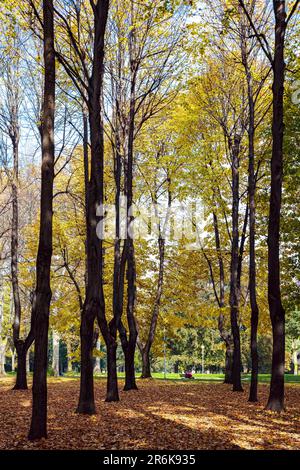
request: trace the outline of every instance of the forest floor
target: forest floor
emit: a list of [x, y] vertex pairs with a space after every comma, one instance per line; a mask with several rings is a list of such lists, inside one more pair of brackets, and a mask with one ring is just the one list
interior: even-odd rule
[[263, 384], [259, 385], [260, 402], [256, 404], [248, 404], [248, 384], [246, 384], [244, 393], [233, 393], [230, 386], [218, 383], [194, 383], [148, 380], [138, 380], [139, 391], [124, 392], [120, 390], [120, 403], [105, 403], [105, 381], [95, 381], [95, 389], [97, 414], [93, 416], [83, 416], [75, 413], [79, 390], [79, 379], [58, 378], [49, 378], [48, 438], [32, 443], [26, 439], [31, 415], [31, 391], [12, 391], [13, 377], [0, 378], [0, 449], [93, 449], [97, 450], [128, 449], [134, 450], [143, 449], [210, 449], [300, 449], [300, 385], [286, 385], [286, 403], [287, 411], [280, 415], [264, 410], [269, 387]]

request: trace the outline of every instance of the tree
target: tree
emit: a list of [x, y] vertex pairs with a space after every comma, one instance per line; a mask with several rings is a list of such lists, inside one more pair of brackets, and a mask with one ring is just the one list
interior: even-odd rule
[[[88, 96], [88, 102], [91, 150], [91, 165], [87, 199], [88, 200], [87, 219], [87, 277], [86, 296], [83, 308], [81, 327], [81, 373], [80, 396], [77, 411], [81, 413], [93, 414], [95, 411], [93, 381], [93, 370], [92, 353], [94, 333], [94, 322], [97, 317], [99, 326], [106, 342], [108, 354], [111, 358], [115, 355], [116, 347], [115, 337], [110, 330], [105, 317], [105, 311], [103, 287], [103, 256], [102, 239], [97, 237], [96, 226], [100, 218], [99, 209], [104, 204], [103, 183], [104, 157], [103, 136], [103, 126], [101, 116], [101, 106], [100, 101], [103, 83], [104, 40], [109, 4], [108, 0], [98, 0], [95, 4], [91, 2], [94, 22], [94, 37], [92, 71], [89, 79]], [[106, 401], [113, 401], [118, 399], [116, 368], [116, 363], [109, 362], [111, 368], [108, 374], [107, 394]]]
[[273, 84], [272, 88], [273, 96], [272, 141], [271, 176], [271, 186], [268, 233], [268, 297], [273, 336], [272, 373], [269, 398], [267, 405], [267, 409], [280, 412], [284, 409], [284, 381], [285, 359], [285, 311], [282, 304], [280, 278], [280, 223], [282, 190], [283, 168], [284, 111], [283, 105], [284, 101], [285, 66], [284, 56], [287, 25], [296, 11], [300, 2], [296, 0], [290, 8], [289, 14], [287, 15], [286, 0], [273, 0], [273, 10], [275, 19], [274, 32], [275, 36], [274, 43], [274, 51], [272, 56], [267, 38], [258, 31], [250, 16], [243, 0], [238, 0], [246, 14], [254, 33], [259, 41], [262, 48], [271, 63], [273, 74]]
[[[155, 210], [158, 252], [158, 267], [157, 280], [148, 334], [143, 345], [141, 338], [138, 336], [138, 346], [140, 350], [142, 358], [142, 378], [147, 378], [151, 377], [150, 360], [150, 353], [154, 340], [160, 311], [164, 280], [165, 270], [166, 233], [169, 227], [169, 223], [172, 200], [172, 183], [171, 178], [172, 164], [168, 166], [168, 161], [163, 162], [168, 155], [169, 150], [168, 147], [169, 141], [162, 139], [158, 146], [157, 152], [155, 156], [156, 163], [154, 173], [153, 183], [148, 181], [148, 185], [152, 203]], [[158, 214], [159, 208], [158, 204], [161, 196], [165, 191], [167, 200], [165, 217], [161, 220], [161, 216]], [[162, 180], [159, 178], [160, 168], [166, 170]], [[175, 168], [179, 169], [177, 163]], [[150, 178], [148, 174], [147, 179]]]
[[13, 389], [27, 389], [26, 366], [26, 356], [28, 349], [33, 341], [33, 332], [26, 338], [22, 340], [21, 333], [22, 308], [19, 281], [19, 234], [20, 216], [19, 218], [20, 194], [19, 168], [20, 162], [19, 154], [20, 136], [20, 116], [22, 112], [22, 104], [23, 94], [21, 91], [21, 62], [23, 59], [20, 49], [20, 44], [24, 38], [22, 30], [22, 21], [20, 17], [20, 12], [13, 3], [12, 5], [6, 5], [4, 10], [6, 14], [3, 20], [5, 31], [5, 42], [3, 46], [4, 51], [2, 76], [4, 88], [3, 100], [0, 113], [1, 122], [0, 127], [4, 135], [8, 136], [10, 143], [7, 153], [12, 154], [12, 162], [7, 154], [2, 159], [2, 164], [5, 169], [11, 188], [11, 196], [12, 214], [10, 224], [11, 237], [10, 242], [10, 266], [13, 297], [14, 312], [13, 329], [13, 345], [17, 353], [17, 357], [18, 363], [16, 381]]
[[[136, 4], [131, 1], [125, 2], [116, 2], [111, 19], [109, 42], [112, 49], [107, 62], [110, 73], [110, 82], [107, 94], [112, 111], [108, 110], [106, 117], [111, 129], [110, 141], [112, 146], [114, 162], [115, 198], [115, 234], [114, 249], [115, 249], [113, 302], [114, 316], [121, 319], [126, 296], [126, 320], [119, 321], [119, 331], [125, 359], [126, 376], [124, 390], [136, 389], [134, 367], [134, 359], [137, 336], [137, 329], [134, 316], [136, 293], [136, 269], [134, 241], [129, 228], [134, 225], [134, 216], [131, 211], [134, 198], [135, 165], [139, 163], [135, 150], [137, 141], [146, 124], [172, 101], [175, 95], [178, 67], [174, 66], [178, 57], [177, 47], [182, 37], [182, 25], [177, 21], [182, 14], [176, 6], [164, 5], [159, 1], [142, 4]], [[122, 188], [127, 204], [126, 238], [122, 246], [119, 222], [120, 210], [119, 206]], [[125, 273], [127, 280], [127, 297], [125, 290]], [[126, 322], [129, 330], [127, 333]]]
[[40, 222], [39, 243], [36, 264], [36, 285], [32, 309], [32, 319], [34, 326], [35, 349], [32, 394], [33, 398], [31, 423], [28, 438], [32, 440], [47, 437], [47, 367], [49, 315], [51, 298], [50, 272], [52, 253], [52, 229], [53, 207], [53, 190], [55, 157], [54, 152], [54, 121], [55, 99], [55, 63], [54, 40], [54, 13], [52, 0], [43, 0], [43, 13], [44, 77], [44, 86], [41, 131], [41, 147], [42, 153], [41, 176]]
[[[220, 61], [218, 55], [215, 63], [209, 62], [209, 72], [198, 80], [198, 87], [195, 87], [195, 93], [198, 100], [205, 100], [206, 105], [205, 112], [208, 117], [201, 130], [204, 145], [209, 153], [204, 159], [204, 167], [212, 176], [213, 192], [210, 187], [210, 200], [216, 201], [216, 194], [220, 201], [220, 206], [227, 209], [228, 204], [231, 210], [231, 228], [227, 213], [223, 211], [223, 217], [225, 217], [227, 234], [230, 242], [230, 293], [229, 298], [231, 326], [233, 345], [233, 361], [232, 374], [233, 390], [242, 391], [240, 372], [241, 373], [240, 335], [239, 312], [241, 289], [242, 262], [243, 258], [248, 216], [248, 205], [244, 205], [244, 215], [240, 217], [240, 209], [243, 192], [240, 187], [243, 182], [240, 177], [242, 156], [244, 151], [243, 144], [246, 116], [244, 86], [239, 71], [233, 71], [230, 66], [230, 62], [222, 63], [224, 55]], [[219, 185], [217, 178], [213, 173], [221, 165], [221, 174], [224, 173], [229, 187], [229, 192], [226, 199], [222, 201], [223, 197], [222, 192], [218, 189]], [[213, 128], [216, 123], [222, 135], [216, 143], [211, 144], [209, 135], [206, 134], [207, 130]], [[224, 153], [227, 164], [230, 169], [230, 174], [224, 171], [221, 158], [212, 158], [219, 149]], [[225, 81], [232, 84], [229, 91], [225, 87]], [[216, 212], [215, 202], [213, 202], [213, 211]]]

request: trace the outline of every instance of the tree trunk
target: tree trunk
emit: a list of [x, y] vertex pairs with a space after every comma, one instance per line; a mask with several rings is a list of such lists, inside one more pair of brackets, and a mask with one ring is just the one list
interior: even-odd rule
[[298, 374], [298, 352], [296, 349], [293, 353], [293, 364], [294, 368], [293, 372], [296, 377]]
[[[225, 283], [224, 264], [222, 255], [221, 250], [221, 245], [219, 228], [218, 219], [216, 212], [213, 212], [213, 219], [215, 239], [215, 244], [218, 257], [219, 271], [219, 297], [215, 288], [215, 294], [216, 300], [220, 308], [220, 312], [218, 320], [218, 327], [220, 334], [222, 340], [224, 341], [226, 350], [225, 353], [225, 374], [224, 383], [229, 384], [233, 384], [232, 378], [233, 356], [233, 345], [231, 336], [229, 332], [225, 328], [225, 321], [223, 313], [223, 310], [225, 306]], [[212, 281], [215, 286], [211, 265], [209, 265], [211, 270], [211, 275]]]
[[149, 351], [146, 349], [141, 352], [142, 364], [142, 373], [141, 378], [152, 378], [150, 364], [150, 351]]
[[233, 367], [232, 371], [233, 387], [233, 391], [243, 391], [241, 383], [241, 358], [240, 341], [239, 318], [239, 300], [238, 277], [239, 255], [239, 168], [240, 136], [235, 136], [234, 139], [233, 145], [231, 145], [232, 167], [232, 238], [231, 261], [230, 298], [230, 303], [231, 325], [234, 346], [233, 357]]
[[23, 390], [27, 389], [26, 365], [26, 357], [27, 349], [32, 341], [28, 341], [20, 339], [21, 314], [21, 306], [19, 286], [18, 271], [19, 221], [19, 196], [18, 192], [19, 186], [19, 138], [18, 108], [19, 92], [16, 87], [11, 104], [10, 117], [11, 115], [10, 138], [12, 143], [13, 155], [13, 170], [11, 186], [12, 196], [12, 211], [11, 234], [11, 274], [12, 284], [13, 306], [14, 315], [13, 320], [13, 342], [17, 356], [18, 368], [17, 366], [16, 382], [13, 388], [15, 390]]
[[[127, 159], [124, 163], [124, 187], [127, 200], [126, 237], [124, 244], [122, 257], [120, 251], [119, 201], [121, 186], [121, 174], [122, 164], [120, 152], [121, 143], [119, 133], [116, 131], [116, 159], [115, 166], [116, 200], [117, 207], [116, 216], [116, 232], [115, 255], [115, 280], [114, 287], [117, 288], [116, 298], [115, 319], [117, 323], [124, 355], [125, 365], [125, 383], [124, 390], [137, 389], [135, 378], [135, 367], [134, 362], [137, 334], [136, 324], [134, 316], [135, 300], [136, 289], [135, 285], [136, 279], [136, 272], [134, 250], [134, 243], [132, 229], [134, 218], [132, 214], [133, 194], [133, 155], [134, 147], [136, 86], [136, 81], [138, 66], [132, 54], [133, 50], [134, 36], [134, 27], [131, 28], [129, 41], [130, 67], [131, 74], [130, 87], [130, 99], [128, 121]], [[127, 303], [126, 312], [129, 331], [129, 337], [122, 322], [124, 288], [125, 266], [127, 262]]]
[[59, 336], [54, 330], [52, 339], [53, 343], [53, 349], [52, 364], [53, 374], [54, 372], [54, 377], [59, 377], [60, 373], [59, 368]]
[[[100, 373], [101, 371], [101, 361], [100, 357], [96, 356], [94, 370], [94, 374], [96, 373]], [[99, 338], [96, 343], [96, 347], [99, 352], [101, 349], [101, 344]]]
[[128, 347], [127, 351], [125, 353], [125, 380], [124, 391], [133, 390], [137, 390], [138, 388], [136, 384], [135, 375], [135, 366], [134, 362], [135, 352], [135, 346], [133, 347]]
[[106, 402], [119, 401], [118, 387], [117, 382], [117, 371], [116, 358], [117, 342], [113, 343], [112, 340], [107, 348], [107, 370], [108, 374], [107, 387]]
[[119, 330], [121, 341], [122, 349], [123, 349], [125, 364], [125, 380], [124, 391], [137, 390], [138, 388], [136, 384], [135, 373], [135, 363], [134, 365], [136, 342], [136, 336], [134, 339], [129, 332], [129, 340], [127, 337], [127, 333], [124, 327], [122, 322], [120, 322]]
[[[144, 347], [138, 339], [139, 348], [141, 352], [143, 365], [141, 378], [147, 378], [151, 377], [150, 362], [150, 353], [153, 342], [155, 337], [155, 333], [157, 325], [159, 313], [161, 299], [163, 288], [164, 273], [165, 251], [165, 244], [164, 235], [161, 231], [159, 226], [159, 237], [158, 241], [159, 251], [159, 270], [158, 275], [156, 296], [154, 302], [153, 309], [148, 336], [145, 346]], [[169, 191], [169, 203], [168, 208], [171, 204], [171, 197]]]
[[285, 1], [275, 0], [273, 2], [275, 17], [275, 49], [273, 64], [273, 111], [272, 134], [273, 139], [271, 169], [271, 183], [270, 206], [268, 233], [268, 298], [273, 336], [272, 369], [270, 392], [267, 405], [267, 409], [280, 412], [284, 409], [284, 382], [285, 360], [285, 312], [281, 300], [280, 277], [280, 223], [282, 188], [283, 159], [284, 115], [283, 105], [284, 91], [285, 64], [284, 59], [284, 52], [286, 25], [286, 20]]
[[2, 339], [3, 329], [3, 320], [4, 320], [3, 316], [4, 312], [3, 305], [3, 278], [0, 274], [0, 375], [5, 375], [5, 366], [4, 368], [5, 360], [5, 355], [6, 343], [7, 341]]
[[25, 348], [21, 347], [18, 352], [17, 355], [17, 369], [16, 382], [13, 388], [15, 390], [25, 390], [28, 388], [27, 383], [27, 377], [26, 360], [27, 352]]
[[[125, 190], [127, 198], [127, 217], [126, 250], [127, 272], [127, 306], [126, 311], [129, 334], [128, 340], [126, 334], [121, 338], [121, 342], [123, 349], [125, 361], [125, 383], [124, 390], [137, 389], [135, 378], [135, 366], [134, 361], [137, 336], [137, 331], [134, 313], [136, 294], [136, 272], [134, 248], [134, 242], [132, 230], [134, 219], [132, 214], [133, 194], [133, 163], [134, 141], [135, 121], [136, 83], [138, 66], [132, 54], [134, 47], [135, 38], [134, 31], [134, 26], [132, 23], [132, 28], [130, 32], [129, 45], [131, 75], [130, 90], [130, 101], [128, 121], [129, 122], [128, 133], [127, 164], [125, 174]], [[122, 269], [120, 275], [124, 278]], [[122, 310], [120, 310], [120, 319], [122, 314]], [[131, 19], [133, 22], [133, 14]], [[130, 7], [133, 8], [133, 3]]]
[[30, 371], [30, 350], [28, 350], [26, 356], [26, 373], [28, 374]]
[[6, 375], [5, 366], [5, 357], [6, 345], [6, 341], [2, 341], [1, 339], [0, 346], [0, 376], [2, 375]]
[[81, 359], [80, 382], [80, 392], [79, 401], [76, 412], [90, 415], [95, 414], [96, 410], [95, 408], [94, 393], [93, 368], [93, 359], [92, 350], [93, 341], [95, 312], [86, 308], [83, 312], [80, 329], [81, 347]]
[[255, 169], [255, 148], [254, 144], [255, 140], [255, 106], [253, 88], [253, 79], [249, 63], [247, 47], [247, 38], [251, 32], [247, 30], [243, 22], [243, 18], [241, 18], [242, 36], [241, 42], [242, 56], [242, 60], [245, 71], [247, 83], [247, 90], [249, 114], [248, 137], [249, 156], [248, 175], [249, 220], [249, 287], [251, 311], [251, 338], [250, 342], [251, 352], [251, 381], [249, 399], [250, 402], [258, 402], [257, 394], [258, 376], [258, 361], [257, 336], [259, 312], [258, 307], [256, 293], [256, 264], [255, 241], [255, 226], [256, 222], [255, 199], [256, 184]]
[[[85, 103], [84, 101], [82, 113], [83, 119], [83, 147], [84, 179], [84, 183], [85, 205], [85, 218], [86, 228], [88, 225], [88, 193], [89, 171], [89, 162], [88, 139], [88, 114]], [[84, 275], [85, 281], [85, 287], [87, 290], [88, 282], [88, 267], [87, 262], [88, 258], [87, 255], [88, 251], [87, 246], [87, 239], [85, 239], [85, 271]]]
[[72, 373], [73, 370], [72, 365], [72, 349], [71, 342], [69, 339], [66, 344], [67, 348], [67, 371], [68, 373]]
[[12, 351], [11, 362], [11, 366], [12, 372], [15, 372], [15, 358], [16, 354], [15, 351]]
[[34, 361], [32, 414], [30, 430], [28, 436], [30, 440], [39, 439], [47, 436], [47, 373], [49, 316], [50, 304], [52, 295], [50, 285], [50, 272], [52, 253], [52, 232], [54, 165], [55, 158], [54, 153], [54, 119], [55, 97], [55, 66], [54, 33], [53, 0], [44, 0], [43, 6], [44, 52], [44, 94], [41, 131], [42, 141], [41, 193], [40, 222], [39, 244], [36, 265], [36, 289], [32, 308], [34, 312], [34, 330], [35, 346]]
[[227, 341], [226, 345], [225, 364], [225, 374], [224, 383], [227, 384], [233, 384], [232, 372], [233, 364], [233, 346], [232, 341]]
[[136, 294], [135, 279], [136, 274], [135, 263], [133, 240], [131, 238], [129, 241], [127, 277], [128, 282], [127, 293], [127, 321], [129, 328], [129, 337], [126, 348], [124, 351], [125, 363], [125, 383], [124, 390], [137, 390], [137, 387], [135, 377], [135, 366], [134, 362], [136, 345], [137, 337], [137, 333], [136, 324], [134, 316], [134, 310]]
[[81, 365], [80, 394], [77, 412], [87, 414], [95, 414], [93, 371], [93, 357], [92, 353], [94, 340], [94, 322], [97, 317], [103, 337], [108, 344], [109, 340], [109, 334], [107, 322], [105, 316], [105, 305], [103, 287], [103, 246], [102, 233], [98, 234], [96, 228], [101, 221], [104, 198], [104, 156], [103, 125], [101, 117], [101, 97], [103, 81], [104, 40], [109, 4], [109, 0], [99, 0], [93, 5], [94, 25], [94, 39], [92, 69], [88, 87], [88, 105], [91, 151], [90, 177], [88, 183], [88, 192], [86, 201], [88, 205], [86, 214], [87, 228], [86, 244], [87, 248], [87, 269], [86, 296], [82, 311], [80, 332], [81, 342]]

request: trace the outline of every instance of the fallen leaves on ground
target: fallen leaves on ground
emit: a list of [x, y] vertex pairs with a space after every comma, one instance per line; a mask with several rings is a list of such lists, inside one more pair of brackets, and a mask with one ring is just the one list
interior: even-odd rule
[[268, 394], [268, 385], [259, 385], [260, 402], [256, 404], [247, 403], [248, 385], [243, 393], [233, 393], [230, 386], [222, 384], [193, 383], [181, 383], [150, 380], [138, 382], [139, 391], [120, 392], [120, 403], [105, 403], [105, 381], [95, 381], [95, 389], [97, 414], [93, 416], [79, 415], [75, 413], [79, 390], [79, 381], [74, 379], [49, 379], [48, 396], [49, 401], [48, 414], [48, 438], [37, 442], [28, 442], [27, 437], [31, 414], [31, 390], [23, 391], [12, 391], [12, 378], [4, 378], [0, 383], [0, 449], [151, 449], [195, 449], [300, 449], [300, 386], [286, 386], [286, 401], [287, 411], [281, 414], [275, 414], [264, 409]]

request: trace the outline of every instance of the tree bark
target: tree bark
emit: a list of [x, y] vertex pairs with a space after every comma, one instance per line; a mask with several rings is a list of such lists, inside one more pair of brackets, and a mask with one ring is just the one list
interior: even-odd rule
[[225, 374], [224, 383], [227, 384], [233, 384], [232, 372], [233, 364], [233, 347], [232, 340], [231, 340], [226, 343], [225, 368]]
[[142, 353], [141, 351], [142, 365], [142, 371], [141, 378], [152, 378], [151, 372], [150, 361], [150, 351], [146, 349], [143, 349]]
[[298, 350], [294, 350], [293, 353], [293, 366], [294, 368], [293, 373], [296, 377], [298, 374]]
[[258, 402], [257, 394], [258, 378], [258, 361], [259, 363], [257, 344], [257, 336], [259, 313], [256, 294], [256, 264], [255, 241], [255, 229], [256, 219], [255, 196], [256, 187], [255, 166], [255, 106], [253, 88], [253, 79], [249, 64], [247, 46], [247, 37], [251, 33], [247, 31], [242, 19], [242, 38], [241, 42], [242, 56], [242, 60], [245, 71], [247, 83], [247, 90], [249, 114], [248, 135], [249, 165], [248, 163], [248, 188], [249, 210], [249, 287], [251, 311], [251, 337], [250, 341], [251, 353], [251, 381], [249, 399], [250, 402]]
[[268, 398], [267, 409], [279, 412], [284, 409], [284, 382], [285, 360], [285, 313], [281, 300], [280, 277], [280, 223], [282, 188], [283, 166], [284, 111], [283, 107], [285, 70], [284, 53], [286, 26], [286, 2], [283, 0], [273, 0], [273, 5], [275, 17], [275, 42], [273, 66], [273, 110], [272, 133], [273, 140], [271, 166], [271, 187], [269, 217], [268, 234], [268, 298], [273, 336], [272, 366], [272, 370], [269, 399]]
[[30, 371], [30, 350], [28, 349], [26, 356], [26, 373], [27, 375]]
[[5, 366], [5, 357], [6, 345], [6, 341], [1, 341], [0, 344], [0, 376], [2, 375], [6, 375]]
[[54, 377], [59, 377], [60, 373], [59, 372], [59, 336], [54, 330], [52, 340], [53, 347], [52, 366]]
[[68, 373], [72, 373], [73, 370], [72, 365], [72, 358], [71, 360], [72, 355], [72, 351], [71, 340], [67, 341], [67, 371]]
[[134, 250], [133, 239], [129, 240], [129, 249], [127, 265], [127, 278], [128, 282], [127, 289], [127, 321], [129, 328], [129, 336], [126, 347], [124, 350], [125, 360], [125, 383], [124, 390], [137, 390], [137, 387], [135, 377], [135, 366], [134, 362], [137, 336], [137, 331], [134, 313], [136, 294], [136, 289], [135, 282], [136, 274]]
[[[224, 264], [222, 255], [221, 250], [221, 245], [219, 228], [218, 219], [216, 212], [213, 212], [213, 220], [215, 239], [215, 244], [218, 258], [219, 270], [219, 296], [215, 288], [215, 297], [220, 309], [220, 312], [218, 320], [218, 327], [220, 334], [222, 340], [224, 341], [226, 350], [225, 351], [225, 374], [224, 383], [228, 384], [232, 384], [233, 350], [233, 346], [232, 337], [230, 333], [225, 329], [225, 324], [224, 319], [223, 310], [225, 306], [225, 279]], [[210, 266], [211, 272], [211, 277], [213, 276], [212, 269]], [[214, 280], [212, 277], [212, 281], [214, 284]]]
[[107, 347], [107, 372], [108, 374], [106, 400], [104, 401], [108, 402], [119, 401], [118, 389], [117, 374], [116, 353], [117, 347], [117, 343], [111, 340]]
[[41, 191], [39, 244], [36, 265], [36, 289], [32, 308], [34, 312], [35, 350], [34, 358], [32, 415], [30, 429], [28, 437], [31, 440], [47, 437], [47, 370], [49, 315], [51, 298], [50, 275], [52, 252], [52, 232], [54, 165], [55, 158], [54, 153], [54, 120], [55, 98], [55, 68], [53, 0], [44, 0], [43, 6], [44, 54], [44, 90], [41, 131], [42, 141]]
[[142, 361], [143, 365], [141, 378], [147, 378], [151, 377], [150, 360], [150, 353], [151, 349], [155, 336], [156, 329], [157, 325], [161, 299], [163, 286], [164, 273], [165, 251], [165, 240], [160, 232], [158, 241], [159, 249], [159, 268], [157, 284], [156, 296], [154, 302], [152, 315], [149, 330], [148, 337], [144, 347], [138, 339], [138, 345], [141, 353]]
[[232, 371], [233, 391], [243, 391], [241, 383], [241, 353], [240, 344], [239, 315], [239, 299], [238, 278], [239, 256], [239, 161], [240, 143], [241, 139], [240, 136], [235, 135], [233, 144], [231, 142], [232, 172], [232, 237], [231, 258], [230, 303], [231, 326], [234, 346], [233, 357], [233, 367]]
[[13, 388], [15, 390], [24, 390], [28, 388], [27, 385], [27, 376], [26, 359], [27, 353], [25, 349], [26, 348], [20, 348], [18, 354], [17, 361], [17, 371], [16, 382]]
[[[150, 360], [150, 352], [155, 336], [160, 308], [161, 299], [163, 291], [165, 261], [165, 231], [169, 217], [169, 213], [172, 202], [171, 179], [168, 173], [167, 177], [168, 189], [167, 187], [168, 200], [168, 212], [162, 228], [159, 221], [157, 226], [158, 230], [158, 239], [159, 261], [159, 266], [157, 283], [156, 294], [154, 301], [152, 315], [147, 339], [144, 346], [138, 336], [137, 342], [142, 358], [142, 374], [141, 378], [147, 378], [151, 377]], [[155, 207], [157, 206], [158, 193], [157, 188], [155, 188], [154, 197], [152, 194], [152, 201]], [[155, 216], [158, 216], [157, 212]]]
[[93, 5], [94, 25], [94, 38], [92, 71], [88, 87], [88, 105], [91, 151], [90, 179], [88, 183], [87, 208], [87, 272], [86, 295], [82, 313], [80, 333], [81, 341], [81, 370], [79, 402], [77, 408], [77, 413], [90, 414], [95, 414], [93, 371], [93, 354], [94, 322], [97, 317], [100, 328], [107, 345], [110, 345], [110, 337], [105, 315], [105, 305], [103, 287], [103, 238], [97, 236], [96, 228], [100, 217], [99, 211], [102, 207], [104, 200], [104, 156], [103, 125], [101, 117], [101, 97], [103, 82], [104, 40], [109, 4], [109, 0], [99, 0]]
[[19, 143], [20, 139], [19, 124], [19, 90], [18, 85], [13, 74], [11, 78], [10, 88], [9, 131], [9, 136], [12, 144], [13, 158], [13, 164], [11, 182], [12, 204], [11, 237], [11, 271], [13, 306], [14, 306], [13, 329], [13, 341], [17, 356], [18, 364], [15, 384], [13, 389], [27, 390], [26, 366], [24, 368], [24, 355], [26, 358], [26, 353], [28, 348], [32, 342], [32, 337], [29, 342], [20, 338], [21, 312], [21, 306], [18, 273], [18, 267], [19, 227]]
[[0, 375], [5, 375], [5, 366], [4, 368], [5, 360], [5, 356], [6, 344], [7, 340], [6, 339], [4, 340], [2, 339], [3, 323], [4, 318], [3, 317], [4, 312], [3, 305], [3, 278], [1, 274], [0, 275]]
[[[85, 218], [86, 228], [88, 225], [88, 193], [89, 171], [89, 162], [88, 139], [88, 113], [86, 108], [86, 104], [84, 102], [82, 111], [83, 121], [83, 152], [84, 174], [84, 183], [85, 205]], [[87, 258], [88, 260], [87, 253], [88, 253], [87, 246], [87, 239], [85, 239], [85, 271], [84, 275], [85, 279], [85, 287], [87, 290], [88, 282], [88, 271]], [[82, 310], [82, 305], [81, 308]]]
[[[136, 291], [135, 283], [136, 279], [136, 273], [134, 249], [134, 242], [132, 229], [134, 218], [132, 213], [133, 195], [133, 161], [134, 141], [135, 121], [136, 81], [138, 66], [133, 55], [134, 31], [134, 26], [132, 25], [129, 41], [130, 71], [131, 75], [130, 84], [130, 97], [128, 121], [127, 159], [124, 168], [124, 186], [127, 204], [126, 239], [124, 243], [123, 252], [121, 257], [119, 243], [120, 237], [119, 214], [119, 207], [116, 213], [116, 247], [115, 256], [116, 266], [115, 275], [118, 276], [118, 287], [116, 311], [115, 316], [121, 340], [125, 363], [125, 391], [137, 389], [135, 378], [135, 367], [134, 362], [137, 334], [136, 324], [134, 314]], [[116, 133], [116, 171], [115, 175], [116, 187], [116, 198], [120, 195], [121, 170], [120, 147], [120, 139], [118, 133]], [[125, 266], [127, 263], [127, 301], [126, 312], [129, 336], [122, 322], [124, 287]]]
[[[101, 371], [101, 361], [100, 357], [96, 356], [94, 369], [94, 373], [100, 373]], [[96, 345], [97, 350], [100, 351], [101, 349], [101, 345], [100, 340], [97, 340]]]
[[14, 350], [12, 351], [11, 352], [11, 366], [12, 372], [15, 372], [15, 357], [16, 355]]

